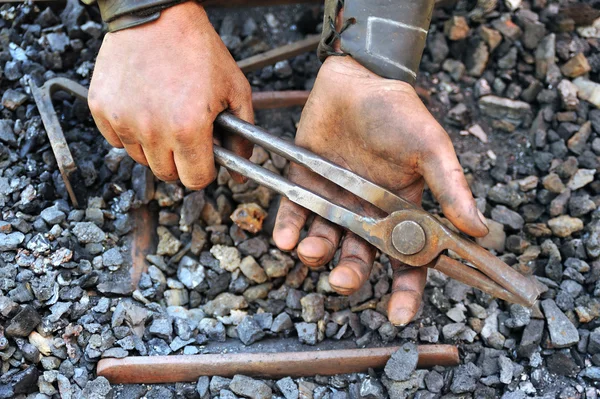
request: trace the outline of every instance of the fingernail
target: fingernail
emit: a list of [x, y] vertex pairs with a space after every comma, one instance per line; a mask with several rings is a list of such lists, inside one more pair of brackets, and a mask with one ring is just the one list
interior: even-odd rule
[[477, 212], [481, 221], [485, 226], [489, 233], [489, 226], [487, 220], [481, 211], [478, 208]]
[[302, 258], [303, 258], [307, 261], [313, 263], [315, 263], [321, 260], [323, 258], [321, 257], [311, 257], [303, 255], [302, 254]]

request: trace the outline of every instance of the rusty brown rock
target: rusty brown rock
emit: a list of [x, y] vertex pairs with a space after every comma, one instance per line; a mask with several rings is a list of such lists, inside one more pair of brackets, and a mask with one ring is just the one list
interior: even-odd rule
[[591, 70], [591, 66], [586, 58], [583, 53], [579, 53], [573, 57], [562, 66], [561, 70], [563, 74], [569, 77], [574, 78], [581, 76], [585, 74]]
[[257, 203], [247, 203], [245, 204], [240, 204], [231, 216], [232, 221], [238, 225], [242, 229], [252, 233], [258, 233], [262, 228], [263, 222], [267, 215], [267, 214]]
[[482, 25], [480, 29], [480, 34], [481, 36], [487, 44], [489, 48], [490, 52], [493, 52], [496, 47], [500, 44], [502, 40], [502, 36], [499, 31]]
[[444, 28], [444, 32], [449, 39], [455, 41], [464, 39], [468, 36], [470, 28], [469, 27], [466, 18], [461, 16], [455, 16], [446, 21]]

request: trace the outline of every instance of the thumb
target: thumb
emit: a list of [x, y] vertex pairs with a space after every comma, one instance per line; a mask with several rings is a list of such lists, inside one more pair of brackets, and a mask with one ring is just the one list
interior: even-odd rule
[[432, 192], [440, 204], [444, 215], [461, 231], [473, 237], [484, 237], [489, 231], [484, 216], [478, 210], [460, 164], [451, 143], [448, 137], [447, 144], [440, 146], [423, 160], [421, 173]]

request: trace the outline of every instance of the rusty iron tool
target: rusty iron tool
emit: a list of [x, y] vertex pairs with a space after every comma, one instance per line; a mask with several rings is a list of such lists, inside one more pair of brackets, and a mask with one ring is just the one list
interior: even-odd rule
[[29, 78], [29, 85], [44, 125], [46, 131], [62, 177], [70, 198], [74, 206], [78, 208], [78, 201], [69, 178], [77, 172], [77, 168], [65, 138], [55, 110], [52, 101], [52, 96], [55, 91], [62, 90], [68, 92], [77, 97], [85, 99], [87, 95], [87, 89], [75, 82], [66, 78], [59, 77], [48, 80], [43, 86], [39, 87]]
[[320, 35], [310, 35], [304, 39], [252, 56], [238, 62], [238, 65], [243, 72], [246, 73], [258, 70], [266, 66], [288, 59], [306, 52], [316, 50], [320, 40]]
[[[494, 296], [513, 303], [532, 307], [543, 288], [533, 276], [524, 276], [478, 245], [455, 232], [440, 222], [437, 218], [408, 201], [369, 181], [307, 150], [269, 134], [265, 130], [241, 120], [226, 112], [217, 117], [216, 124], [228, 132], [236, 134], [318, 174], [389, 214], [389, 216], [380, 219], [363, 216], [341, 206], [317, 194], [218, 146], [213, 147], [215, 158], [218, 163], [263, 185], [324, 218], [353, 232], [386, 254], [410, 266], [426, 266], [438, 270], [446, 275]], [[452, 252], [473, 266], [468, 266], [442, 253], [447, 250]]]
[[[108, 358], [100, 360], [97, 367], [97, 375], [105, 377], [112, 383], [165, 383], [197, 381], [200, 376], [213, 376], [232, 377], [237, 374], [265, 378], [302, 377], [318, 375], [332, 375], [349, 373], [366, 372], [369, 368], [382, 369], [390, 357], [400, 347], [383, 347], [381, 348], [353, 349], [268, 353], [236, 353], [164, 356], [140, 356], [117, 359]], [[423, 368], [435, 366], [455, 366], [459, 364], [458, 348], [451, 345], [420, 345], [418, 349], [418, 367]]]
[[254, 109], [271, 109], [288, 107], [293, 106], [303, 106], [306, 102], [310, 93], [309, 91], [295, 91], [292, 90], [288, 91], [276, 91], [258, 92], [252, 93], [252, 101]]

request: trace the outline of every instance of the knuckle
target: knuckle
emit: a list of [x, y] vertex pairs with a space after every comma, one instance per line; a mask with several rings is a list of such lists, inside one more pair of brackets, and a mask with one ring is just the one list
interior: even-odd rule
[[251, 97], [252, 93], [251, 85], [250, 84], [248, 80], [244, 78], [245, 79], [241, 79], [238, 85], [238, 93], [244, 97]]
[[103, 102], [96, 97], [98, 96], [93, 96], [95, 97], [89, 97], [88, 100], [88, 106], [92, 115], [97, 116], [99, 116], [103, 114], [104, 106]]
[[176, 181], [179, 177], [176, 170], [168, 170], [154, 167], [150, 167], [155, 176], [160, 180], [167, 182]]
[[187, 188], [191, 190], [198, 190], [203, 189], [209, 185], [214, 179], [214, 170], [213, 173], [201, 174], [193, 177], [181, 176], [180, 179], [183, 185]]
[[183, 143], [188, 143], [200, 132], [204, 130], [213, 123], [207, 115], [179, 114], [175, 119], [171, 129], [171, 135], [176, 142]]

